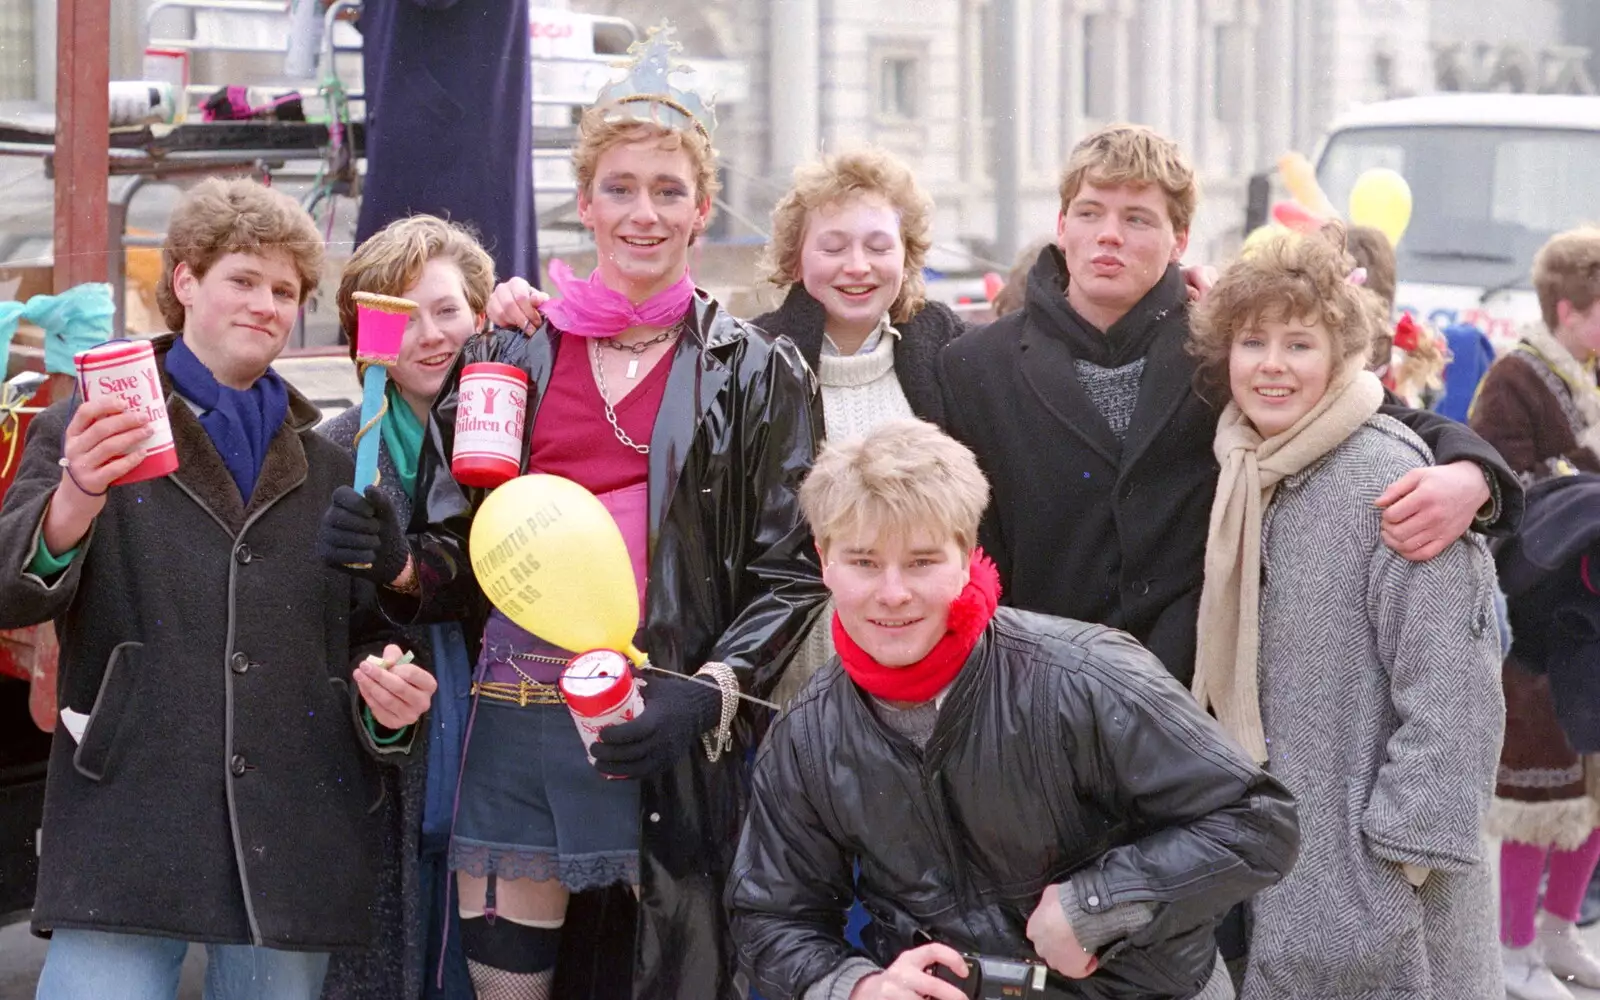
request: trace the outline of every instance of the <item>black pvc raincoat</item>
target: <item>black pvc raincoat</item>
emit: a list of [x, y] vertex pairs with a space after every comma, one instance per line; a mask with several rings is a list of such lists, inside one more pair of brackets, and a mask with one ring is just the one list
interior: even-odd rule
[[[746, 693], [768, 693], [826, 597], [810, 532], [796, 498], [822, 436], [815, 380], [794, 347], [729, 316], [705, 292], [696, 292], [685, 334], [675, 348], [663, 401], [651, 437], [649, 463], [649, 569], [644, 622], [637, 643], [656, 666], [690, 674], [712, 660], [733, 667]], [[734, 727], [734, 747], [713, 765], [697, 746], [670, 771], [643, 783], [639, 902], [633, 949], [633, 990], [637, 1000], [736, 998], [736, 962], [721, 901], [748, 796], [747, 757], [764, 728], [765, 711], [745, 705]], [[422, 590], [416, 600], [385, 591], [386, 609], [398, 620], [461, 618], [474, 638], [480, 636], [486, 601], [472, 577], [467, 548], [471, 518], [488, 491], [462, 487], [449, 474], [460, 371], [465, 364], [493, 360], [527, 371], [531, 390], [521, 466], [527, 472], [533, 424], [563, 339], [547, 325], [531, 336], [503, 329], [469, 339], [435, 401], [419, 470], [418, 499], [410, 529]], [[568, 981], [579, 965], [595, 968], [606, 964], [585, 953], [588, 940], [600, 951], [615, 934], [617, 913], [606, 917], [607, 930], [587, 925], [570, 911], [559, 976]], [[612, 989], [585, 981], [565, 988], [564, 996], [614, 997]]]

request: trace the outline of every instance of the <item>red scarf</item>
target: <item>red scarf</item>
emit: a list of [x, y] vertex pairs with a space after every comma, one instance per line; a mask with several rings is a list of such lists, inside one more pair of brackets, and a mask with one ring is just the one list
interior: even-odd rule
[[992, 561], [979, 549], [974, 551], [969, 568], [969, 579], [962, 591], [950, 604], [946, 633], [921, 661], [904, 667], [884, 667], [858, 646], [844, 629], [836, 611], [831, 626], [832, 638], [845, 670], [857, 684], [873, 696], [892, 701], [927, 702], [953, 682], [996, 610], [1000, 593], [999, 573]]

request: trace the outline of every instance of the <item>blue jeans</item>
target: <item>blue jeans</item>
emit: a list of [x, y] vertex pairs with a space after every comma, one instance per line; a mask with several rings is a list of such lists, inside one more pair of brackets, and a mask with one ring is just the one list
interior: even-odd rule
[[[36, 1000], [82, 1000], [89, 997], [110, 1000], [174, 1000], [178, 992], [181, 969], [189, 942], [162, 937], [65, 929], [53, 932], [36, 992]], [[241, 945], [207, 944], [205, 1000], [318, 1000], [329, 960], [326, 953], [295, 952]]]

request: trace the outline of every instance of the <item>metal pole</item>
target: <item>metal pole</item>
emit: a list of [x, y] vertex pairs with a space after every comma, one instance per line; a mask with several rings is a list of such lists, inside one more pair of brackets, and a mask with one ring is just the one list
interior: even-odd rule
[[1007, 264], [1015, 258], [1018, 248], [1019, 218], [1019, 155], [1017, 45], [1017, 0], [994, 0], [991, 5], [992, 29], [989, 46], [990, 82], [994, 95], [991, 107], [994, 115], [991, 170], [995, 204], [996, 231], [994, 247], [998, 261]]
[[57, 11], [55, 174], [53, 242], [53, 283], [57, 293], [82, 283], [107, 280], [108, 232], [110, 0], [60, 0]]

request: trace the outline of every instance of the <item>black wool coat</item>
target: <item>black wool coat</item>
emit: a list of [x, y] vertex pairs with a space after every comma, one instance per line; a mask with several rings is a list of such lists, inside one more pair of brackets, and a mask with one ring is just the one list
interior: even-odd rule
[[[944, 408], [938, 385], [938, 357], [941, 350], [965, 330], [966, 324], [944, 303], [928, 302], [909, 321], [893, 324], [901, 336], [895, 347], [894, 371], [913, 413], [919, 418], [943, 426]], [[756, 317], [751, 323], [770, 334], [786, 337], [793, 342], [813, 371], [818, 369], [824, 337], [825, 309], [801, 284], [794, 284], [779, 309]]]
[[[1159, 283], [1135, 308], [1159, 326], [1149, 348], [1137, 402], [1123, 441], [1119, 442], [1077, 378], [1072, 351], [1045, 296], [1064, 296], [1067, 277], [1058, 253], [1051, 247], [1044, 249], [1030, 276], [1025, 307], [955, 340], [940, 354], [939, 377], [949, 431], [972, 448], [993, 489], [979, 537], [1001, 572], [1004, 603], [1021, 608], [1125, 629], [1152, 651], [1186, 685], [1193, 676], [1198, 608], [1210, 511], [1220, 471], [1212, 449], [1220, 409], [1195, 391], [1195, 360], [1187, 353], [1188, 321], [1186, 293], [1180, 282]], [[1404, 422], [1428, 444], [1439, 465], [1468, 458], [1493, 473], [1501, 499], [1497, 530], [1512, 530], [1522, 511], [1522, 488], [1496, 451], [1466, 427], [1436, 414], [1387, 404], [1381, 411]]]
[[57, 462], [72, 400], [52, 405], [32, 423], [17, 479], [0, 507], [0, 630], [54, 620], [61, 643], [58, 703], [90, 716], [80, 744], [58, 724], [50, 756], [33, 930], [66, 928], [149, 934], [188, 940], [318, 951], [366, 946], [370, 940], [375, 830], [370, 815], [381, 799], [377, 762], [364, 745], [350, 667], [394, 634], [376, 613], [370, 591], [323, 565], [315, 556], [316, 527], [335, 487], [351, 482], [354, 465], [342, 449], [314, 433], [318, 410], [291, 389], [288, 415], [269, 447], [254, 493], [247, 505], [195, 414], [173, 390], [163, 370], [170, 335], [155, 341], [180, 467], [168, 476], [110, 489], [107, 503], [67, 568], [51, 584], [28, 572], [48, 502], [61, 477]]

